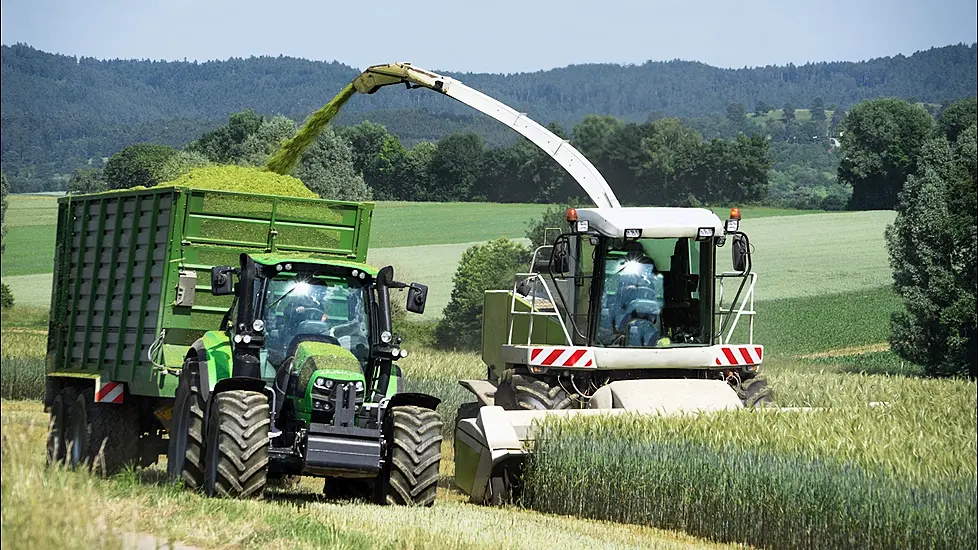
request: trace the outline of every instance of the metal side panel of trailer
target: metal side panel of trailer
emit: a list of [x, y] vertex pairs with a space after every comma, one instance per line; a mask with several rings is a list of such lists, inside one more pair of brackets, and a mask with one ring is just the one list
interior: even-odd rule
[[102, 381], [126, 382], [131, 394], [172, 397], [177, 379], [154, 367], [147, 354], [152, 344], [161, 337], [162, 363], [178, 368], [188, 348], [204, 331], [216, 329], [232, 298], [211, 296], [208, 276], [212, 265], [237, 265], [239, 254], [269, 252], [364, 261], [367, 254], [369, 227], [373, 204], [317, 200], [168, 187], [141, 191], [115, 192], [61, 198], [59, 206], [48, 350], [48, 372], [101, 377]]

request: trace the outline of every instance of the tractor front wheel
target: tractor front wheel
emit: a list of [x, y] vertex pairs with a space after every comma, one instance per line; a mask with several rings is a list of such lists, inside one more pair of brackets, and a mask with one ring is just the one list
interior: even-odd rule
[[385, 470], [381, 476], [382, 490], [378, 496], [383, 496], [386, 504], [432, 506], [435, 500], [440, 471], [442, 432], [443, 422], [436, 411], [418, 406], [397, 406], [388, 411], [383, 430], [388, 449]]
[[206, 450], [204, 485], [207, 496], [221, 496], [235, 498], [257, 498], [262, 496], [267, 480], [270, 415], [268, 399], [263, 393], [241, 390], [225, 391], [214, 396], [207, 422]]
[[199, 376], [196, 366], [188, 359], [181, 374], [175, 396], [167, 457], [167, 472], [172, 480], [182, 480], [187, 487], [193, 490], [201, 489], [204, 484], [204, 412], [206, 408], [206, 402], [201, 394]]

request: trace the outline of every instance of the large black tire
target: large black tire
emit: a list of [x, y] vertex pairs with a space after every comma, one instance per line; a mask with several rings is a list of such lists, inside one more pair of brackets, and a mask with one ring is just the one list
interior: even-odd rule
[[69, 386], [61, 389], [55, 398], [50, 410], [49, 425], [46, 448], [46, 466], [51, 466], [64, 463], [67, 452], [67, 445], [65, 440], [69, 409], [77, 398], [77, 392], [76, 388]]
[[196, 490], [203, 488], [204, 482], [204, 412], [206, 408], [206, 402], [200, 392], [200, 381], [196, 366], [191, 365], [192, 361], [188, 360], [185, 364], [176, 390], [167, 456], [167, 472], [172, 480], [181, 480], [189, 489]]
[[514, 374], [507, 380], [501, 381], [495, 396], [495, 404], [509, 410], [558, 410], [574, 408], [578, 402], [575, 395], [570, 395], [558, 383], [556, 377], [550, 376], [537, 376], [526, 374]]
[[207, 422], [205, 474], [204, 484], [207, 495], [237, 498], [258, 498], [262, 496], [267, 481], [270, 415], [268, 399], [264, 394], [252, 391], [236, 390], [221, 393], [214, 397]]
[[94, 398], [94, 388], [88, 388], [79, 392], [69, 410], [65, 441], [67, 446], [66, 459], [72, 468], [87, 468], [102, 476], [112, 476], [128, 466], [138, 464], [140, 457], [140, 449], [139, 442], [140, 434], [138, 409], [130, 403], [114, 404], [108, 403], [95, 403]]
[[773, 391], [769, 385], [766, 378], [761, 376], [757, 376], [742, 381], [737, 391], [739, 397], [747, 408], [759, 408], [763, 407], [774, 406]]
[[435, 500], [440, 473], [442, 430], [443, 423], [438, 413], [433, 410], [416, 406], [398, 406], [389, 410], [384, 422], [384, 433], [388, 450], [385, 470], [380, 477], [382, 491], [378, 492], [387, 504], [432, 506]]

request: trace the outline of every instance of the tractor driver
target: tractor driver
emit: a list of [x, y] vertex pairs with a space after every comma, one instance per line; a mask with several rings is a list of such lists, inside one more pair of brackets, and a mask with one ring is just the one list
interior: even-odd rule
[[654, 263], [638, 242], [628, 242], [625, 248], [625, 255], [611, 261], [615, 262], [609, 270], [609, 274], [614, 273], [617, 277], [616, 293], [614, 299], [615, 304], [610, 309], [613, 337], [611, 344], [632, 347], [648, 347], [658, 345], [660, 332], [659, 315], [663, 307], [662, 276], [657, 271]]
[[328, 286], [321, 284], [311, 284], [303, 282], [296, 283], [295, 290], [285, 297], [285, 307], [283, 311], [290, 323], [295, 324], [303, 321], [312, 320], [325, 322], [328, 317], [325, 304], [329, 291]]

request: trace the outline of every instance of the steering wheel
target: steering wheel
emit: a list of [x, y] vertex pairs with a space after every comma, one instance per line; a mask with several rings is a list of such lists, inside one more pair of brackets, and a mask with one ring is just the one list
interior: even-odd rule
[[315, 320], [320, 320], [325, 315], [325, 311], [319, 308], [313, 307], [307, 307], [300, 313], [305, 316], [306, 316], [308, 321], [310, 313], [318, 313], [318, 319]]

